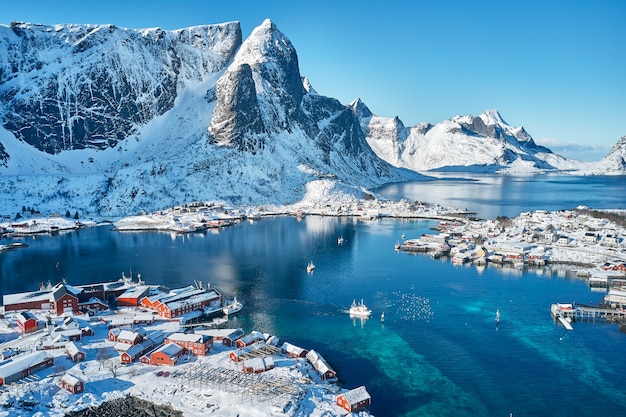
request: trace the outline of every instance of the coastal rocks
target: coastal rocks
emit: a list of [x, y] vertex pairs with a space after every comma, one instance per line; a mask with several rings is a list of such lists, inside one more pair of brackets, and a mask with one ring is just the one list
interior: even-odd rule
[[93, 407], [83, 410], [66, 414], [67, 417], [115, 417], [122, 416], [145, 417], [182, 417], [184, 412], [175, 410], [170, 406], [160, 405], [131, 396], [102, 403], [99, 407]]

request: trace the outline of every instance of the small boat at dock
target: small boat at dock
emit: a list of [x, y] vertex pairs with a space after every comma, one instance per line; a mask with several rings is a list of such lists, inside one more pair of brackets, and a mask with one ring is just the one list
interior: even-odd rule
[[243, 308], [243, 304], [239, 301], [238, 301], [236, 296], [235, 295], [232, 301], [231, 301], [223, 307], [223, 311], [225, 315], [230, 315], [234, 314], [238, 312]]

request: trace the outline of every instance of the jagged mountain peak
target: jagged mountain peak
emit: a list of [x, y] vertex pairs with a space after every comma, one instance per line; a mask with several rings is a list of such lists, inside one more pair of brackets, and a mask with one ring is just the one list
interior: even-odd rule
[[352, 101], [349, 105], [355, 115], [360, 119], [364, 119], [369, 118], [373, 116], [373, 114], [367, 106], [361, 99], [357, 97], [357, 98]]
[[479, 116], [483, 121], [487, 125], [509, 125], [506, 123], [497, 109], [487, 109]]

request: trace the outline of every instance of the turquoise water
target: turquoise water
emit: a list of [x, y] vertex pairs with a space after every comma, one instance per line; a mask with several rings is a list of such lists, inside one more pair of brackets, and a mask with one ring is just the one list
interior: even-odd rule
[[[271, 333], [300, 346], [318, 350], [338, 373], [342, 387], [351, 388], [365, 384], [372, 397], [372, 414], [380, 416], [573, 416], [620, 415], [626, 407], [626, 395], [623, 386], [626, 364], [621, 355], [626, 349], [626, 335], [610, 324], [576, 323], [570, 333], [552, 321], [549, 309], [554, 302], [600, 303], [603, 296], [562, 267], [522, 271], [495, 267], [456, 266], [445, 260], [397, 252], [392, 248], [402, 234], [415, 238], [435, 225], [432, 221], [403, 221], [387, 219], [363, 222], [352, 219], [308, 216], [301, 220], [290, 217], [268, 218], [251, 223], [246, 221], [216, 233], [183, 236], [166, 233], [120, 233], [103, 226], [57, 236], [26, 238], [29, 247], [0, 254], [1, 293], [35, 290], [40, 282], [57, 282], [65, 277], [72, 284], [109, 281], [130, 273], [141, 273], [144, 281], [176, 287], [192, 284], [195, 279], [210, 284], [229, 297], [234, 294], [245, 303], [244, 310], [231, 320], [231, 326]], [[362, 299], [374, 312], [371, 320], [352, 320], [346, 312], [353, 299]], [[306, 264], [312, 259], [317, 266], [312, 275], [306, 272]], [[496, 309], [502, 314], [499, 326], [495, 324]], [[344, 245], [337, 245], [337, 237], [344, 236]], [[384, 324], [378, 319], [385, 312]]]

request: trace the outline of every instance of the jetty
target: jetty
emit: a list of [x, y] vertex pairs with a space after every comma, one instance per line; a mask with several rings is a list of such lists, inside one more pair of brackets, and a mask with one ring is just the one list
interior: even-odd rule
[[561, 323], [567, 330], [574, 330], [570, 323], [578, 321], [582, 321], [614, 323], [621, 323], [626, 322], [626, 311], [621, 308], [613, 308], [605, 305], [601, 305], [597, 307], [571, 304], [556, 303], [551, 305], [551, 314], [553, 318]]

